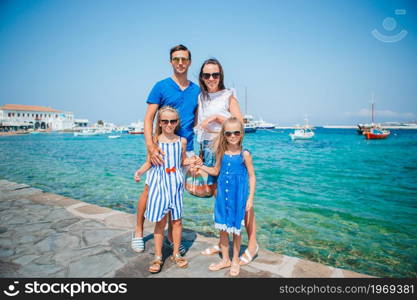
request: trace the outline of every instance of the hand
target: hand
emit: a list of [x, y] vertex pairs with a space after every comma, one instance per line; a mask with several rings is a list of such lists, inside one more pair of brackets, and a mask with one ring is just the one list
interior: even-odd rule
[[217, 120], [217, 115], [216, 115], [209, 117], [204, 120], [201, 124], [202, 125], [200, 125], [202, 129], [209, 133], [218, 133], [215, 131], [211, 130], [207, 128], [208, 124], [212, 122], [216, 122], [220, 124]]
[[212, 120], [211, 121], [211, 117], [209, 117], [205, 119], [201, 124], [202, 125], [200, 125], [202, 129], [206, 131], [208, 130], [207, 128], [208, 122], [209, 124]]
[[245, 211], [247, 212], [251, 210], [253, 207], [253, 201], [249, 201], [249, 199], [247, 202]]
[[198, 165], [202, 165], [203, 163], [201, 158], [197, 156], [192, 157], [194, 158], [194, 162], [193, 162], [196, 166]]
[[152, 165], [158, 166], [159, 165], [163, 165], [164, 163], [162, 156], [164, 156], [165, 155], [163, 151], [156, 145], [155, 144], [149, 149], [148, 149], [150, 161], [151, 161]]
[[142, 174], [141, 173], [139, 170], [137, 170], [134, 175], [134, 178], [135, 182], [140, 182], [141, 178], [140, 178]]

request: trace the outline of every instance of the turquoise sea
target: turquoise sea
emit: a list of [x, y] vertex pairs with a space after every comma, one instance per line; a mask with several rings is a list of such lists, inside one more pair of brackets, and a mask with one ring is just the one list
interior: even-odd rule
[[[258, 228], [258, 239], [261, 246], [276, 252], [380, 277], [417, 277], [417, 130], [393, 130], [389, 139], [367, 141], [353, 130], [318, 128], [314, 139], [307, 141], [291, 141], [288, 130], [259, 131], [245, 136], [245, 147], [253, 153], [257, 183], [255, 209]], [[138, 194], [142, 191], [145, 178], [139, 183], [134, 182], [133, 173], [145, 158], [144, 138], [140, 135], [124, 135], [118, 139], [109, 139], [105, 136], [75, 137], [71, 134], [50, 133], [44, 134], [0, 137], [0, 178], [28, 184], [50, 192], [135, 214]], [[185, 193], [184, 226], [208, 234], [217, 235], [212, 219], [213, 198], [197, 198]]]

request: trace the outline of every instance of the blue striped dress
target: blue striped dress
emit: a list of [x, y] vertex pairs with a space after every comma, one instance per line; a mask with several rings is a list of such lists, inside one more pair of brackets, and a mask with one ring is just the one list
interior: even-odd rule
[[171, 212], [171, 216], [172, 220], [177, 220], [182, 218], [184, 179], [182, 168], [182, 148], [181, 137], [178, 141], [171, 143], [164, 143], [158, 142], [158, 145], [165, 154], [164, 159], [164, 164], [160, 166], [152, 166], [150, 170], [147, 173], [146, 183], [149, 187], [149, 191], [147, 205], [145, 213], [145, 218], [152, 222], [159, 222], [167, 213]]

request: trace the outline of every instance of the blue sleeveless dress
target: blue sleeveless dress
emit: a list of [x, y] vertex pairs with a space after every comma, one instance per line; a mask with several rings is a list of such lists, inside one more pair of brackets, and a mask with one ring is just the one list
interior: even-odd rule
[[249, 194], [249, 184], [247, 168], [244, 162], [243, 151], [239, 154], [233, 155], [226, 154], [222, 157], [221, 166], [217, 183], [217, 193], [214, 211], [214, 216], [215, 228], [220, 230], [239, 235], [244, 221], [246, 205]]
[[165, 154], [164, 159], [164, 164], [160, 166], [152, 166], [150, 170], [147, 173], [146, 183], [149, 187], [148, 200], [144, 217], [151, 222], [159, 222], [167, 213], [171, 212], [172, 220], [176, 220], [181, 219], [182, 215], [184, 182], [184, 177], [182, 169], [182, 146], [180, 137], [178, 141], [171, 143], [164, 143], [158, 142], [158, 145]]

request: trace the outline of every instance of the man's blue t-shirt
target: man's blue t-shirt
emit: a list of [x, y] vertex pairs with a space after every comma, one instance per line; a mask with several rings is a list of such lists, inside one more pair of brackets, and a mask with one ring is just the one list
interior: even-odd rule
[[190, 81], [189, 85], [185, 90], [181, 90], [178, 84], [171, 78], [167, 78], [156, 83], [149, 94], [147, 101], [148, 104], [157, 104], [162, 107], [167, 105], [173, 107], [178, 111], [180, 120], [180, 127], [178, 131], [178, 135], [187, 139], [187, 151], [191, 151], [194, 150], [193, 142], [194, 134], [193, 130], [195, 114], [197, 109], [198, 97], [200, 90], [199, 86]]

